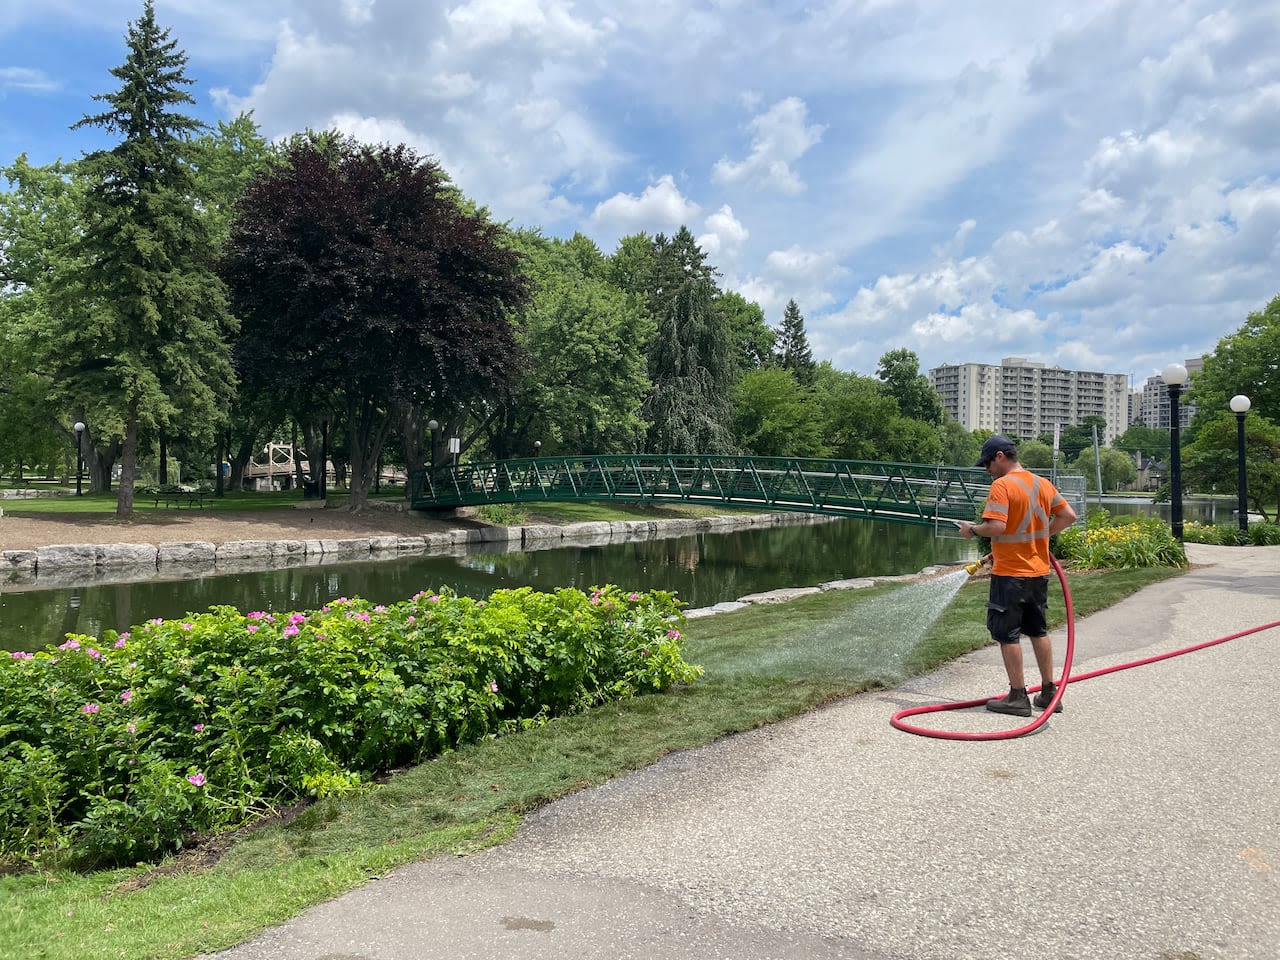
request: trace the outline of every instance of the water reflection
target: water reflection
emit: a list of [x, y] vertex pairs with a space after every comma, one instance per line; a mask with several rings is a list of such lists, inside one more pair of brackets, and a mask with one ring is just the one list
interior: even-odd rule
[[673, 590], [691, 607], [701, 607], [762, 591], [854, 577], [911, 573], [931, 564], [972, 558], [973, 546], [961, 540], [936, 538], [932, 528], [841, 520], [817, 525], [753, 528], [731, 533], [704, 533], [678, 538], [512, 552], [507, 544], [481, 544], [461, 555], [404, 558], [318, 566], [302, 564], [265, 572], [212, 573], [176, 581], [148, 581], [39, 589], [22, 586], [0, 587], [0, 650], [36, 649], [71, 632], [99, 635], [108, 628], [122, 629], [153, 617], [171, 618], [217, 605], [229, 605], [243, 611], [314, 609], [339, 596], [359, 596], [381, 604], [402, 600], [424, 589], [446, 586], [465, 596], [482, 597], [497, 589], [530, 586], [544, 591], [566, 586], [584, 589], [610, 582], [631, 589]]

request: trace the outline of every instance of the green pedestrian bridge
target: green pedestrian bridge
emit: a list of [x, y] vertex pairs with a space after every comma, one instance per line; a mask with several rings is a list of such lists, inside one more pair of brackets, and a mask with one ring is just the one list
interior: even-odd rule
[[676, 503], [823, 514], [938, 527], [956, 519], [977, 520], [991, 481], [982, 469], [901, 463], [804, 458], [691, 455], [605, 455], [529, 458], [467, 463], [417, 470], [410, 474], [409, 502], [414, 509], [429, 510], [481, 505], [551, 501], [618, 501], [634, 503]]

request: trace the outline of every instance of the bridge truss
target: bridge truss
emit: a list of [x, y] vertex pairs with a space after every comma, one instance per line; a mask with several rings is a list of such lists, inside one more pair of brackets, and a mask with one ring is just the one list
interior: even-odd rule
[[976, 520], [989, 490], [990, 477], [981, 469], [900, 463], [804, 458], [630, 455], [531, 458], [469, 463], [411, 472], [409, 498], [412, 508], [426, 510], [488, 504], [571, 500], [651, 503], [676, 502], [857, 517], [911, 524], [950, 527], [953, 519]]

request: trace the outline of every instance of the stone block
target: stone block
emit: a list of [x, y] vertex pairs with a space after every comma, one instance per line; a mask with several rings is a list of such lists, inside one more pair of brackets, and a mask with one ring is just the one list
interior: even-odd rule
[[96, 567], [98, 546], [94, 544], [74, 544], [72, 545], [51, 545], [37, 548], [37, 569], [61, 567]]
[[479, 530], [480, 542], [499, 542], [520, 541], [522, 537], [522, 528], [517, 526], [497, 526], [485, 526]]
[[153, 544], [129, 543], [104, 544], [98, 547], [97, 566], [109, 568], [143, 566], [155, 568], [158, 560], [158, 548]]
[[767, 605], [785, 603], [806, 596], [817, 595], [822, 591], [817, 587], [803, 587], [799, 588], [785, 588], [767, 592], [749, 595], [740, 598], [740, 602]]
[[322, 551], [326, 556], [335, 555], [353, 557], [370, 553], [370, 542], [368, 538], [349, 538], [351, 539], [324, 540], [320, 541]]
[[274, 542], [262, 540], [242, 540], [238, 541], [228, 541], [216, 547], [216, 560], [219, 565], [229, 561], [237, 560], [254, 560], [269, 561], [273, 555]]
[[524, 543], [529, 543], [535, 541], [554, 541], [563, 539], [563, 528], [557, 525], [549, 524], [535, 524], [522, 527], [522, 534], [521, 538]]
[[613, 532], [613, 523], [606, 521], [591, 521], [571, 524], [563, 527], [563, 539], [577, 541], [585, 539], [597, 542], [602, 537], [611, 539]]
[[200, 541], [165, 543], [157, 546], [157, 563], [162, 564], [198, 564], [211, 563], [215, 560], [217, 548], [212, 542]]
[[826, 582], [819, 585], [819, 589], [823, 591], [855, 589], [862, 589], [874, 586], [875, 580], [868, 578], [853, 578]]

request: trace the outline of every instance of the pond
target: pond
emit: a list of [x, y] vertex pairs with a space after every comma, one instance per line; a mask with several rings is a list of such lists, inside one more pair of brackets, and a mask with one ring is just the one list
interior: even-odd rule
[[226, 604], [241, 610], [314, 610], [339, 596], [358, 596], [379, 604], [403, 600], [424, 589], [447, 587], [465, 596], [482, 597], [500, 588], [529, 586], [542, 591], [571, 586], [582, 589], [607, 583], [638, 590], [673, 590], [692, 609], [760, 592], [850, 578], [914, 573], [931, 564], [965, 561], [976, 555], [972, 543], [951, 537], [936, 537], [933, 528], [847, 519], [799, 526], [755, 527], [731, 533], [703, 533], [678, 538], [512, 552], [505, 544], [476, 544], [461, 556], [417, 556], [378, 561], [291, 567], [263, 572], [214, 574], [183, 580], [137, 582], [42, 589], [15, 585], [0, 587], [0, 650], [36, 650], [70, 632], [99, 636], [106, 629], [123, 629], [154, 617], [171, 618]]

